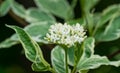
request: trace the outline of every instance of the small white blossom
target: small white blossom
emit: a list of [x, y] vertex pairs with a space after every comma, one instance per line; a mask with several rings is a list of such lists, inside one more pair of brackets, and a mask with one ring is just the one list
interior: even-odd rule
[[84, 26], [82, 26], [78, 23], [75, 25], [73, 25], [71, 26], [66, 23], [65, 24], [57, 23], [55, 24], [50, 26], [49, 33], [47, 33], [45, 39], [49, 41], [50, 42], [60, 44], [68, 46], [66, 47], [70, 47], [74, 45], [76, 44], [74, 43], [79, 43], [80, 45], [82, 41], [83, 42], [86, 37], [85, 35], [86, 33], [83, 27]]

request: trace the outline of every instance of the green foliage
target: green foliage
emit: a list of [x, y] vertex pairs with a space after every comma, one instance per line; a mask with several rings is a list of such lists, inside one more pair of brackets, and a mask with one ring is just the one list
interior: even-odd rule
[[27, 21], [31, 23], [38, 22], [42, 22], [47, 21], [47, 22], [51, 21], [55, 22], [55, 18], [51, 15], [43, 12], [44, 11], [41, 11], [36, 8], [30, 8], [32, 9], [28, 9], [26, 12], [26, 19], [25, 17], [26, 21]]
[[[69, 18], [73, 17], [73, 12], [70, 6], [66, 0], [35, 0], [35, 2], [39, 8], [43, 11], [48, 12], [46, 13], [51, 13], [55, 15], [64, 19], [71, 19]], [[61, 11], [62, 11], [62, 12], [61, 13]]]
[[0, 3], [0, 17], [5, 15], [5, 13], [6, 15], [9, 10], [10, 8], [9, 0], [5, 0], [1, 5]]
[[[120, 19], [120, 13], [119, 15], [120, 9], [120, 5], [114, 5], [110, 7], [105, 10], [102, 14], [101, 19], [99, 19], [99, 20], [94, 31], [95, 33], [96, 31], [95, 37], [97, 41], [110, 41], [118, 39], [120, 36], [120, 27], [119, 23]], [[108, 22], [109, 21], [108, 25], [106, 26], [103, 25], [106, 24], [106, 22]], [[104, 30], [102, 29], [105, 28]]]
[[25, 13], [26, 15], [25, 11], [25, 8], [21, 5], [18, 3], [14, 1], [12, 2], [11, 3], [11, 7], [13, 12], [20, 17], [25, 18]]
[[43, 57], [42, 51], [41, 50], [39, 46], [36, 42], [32, 40], [30, 36], [29, 36], [27, 32], [26, 32], [22, 29], [18, 27], [14, 26], [7, 26], [15, 30], [19, 37], [21, 43], [24, 49], [25, 53], [25, 54], [28, 60], [29, 59], [32, 63], [33, 61], [33, 65], [31, 66], [33, 66], [33, 70], [39, 69], [40, 70], [45, 71], [49, 69], [50, 69], [50, 65], [47, 63]]
[[118, 39], [120, 36], [120, 26], [119, 22], [120, 20], [120, 16], [116, 17], [112, 19], [111, 20], [108, 25], [107, 27], [106, 25], [106, 29], [103, 31], [99, 32], [98, 36], [96, 33], [96, 40], [101, 41], [110, 41]]
[[[52, 22], [36, 22], [38, 23], [33, 23], [25, 27], [24, 30], [29, 33], [29, 34], [36, 42], [43, 43], [47, 43], [44, 39], [44, 37], [48, 31], [49, 26], [54, 23]], [[0, 48], [4, 48], [13, 46], [14, 45], [19, 43], [19, 40], [16, 34], [13, 35], [9, 38], [4, 41], [0, 44]]]
[[82, 6], [82, 10], [85, 12], [89, 12], [92, 7], [96, 4], [98, 4], [96, 3], [100, 0], [90, 0], [92, 1], [88, 0], [80, 0], [81, 6]]
[[63, 48], [59, 46], [57, 46], [52, 50], [51, 55], [51, 59], [53, 67], [56, 71], [58, 73], [66, 73], [66, 69], [65, 58], [65, 52]]
[[[30, 24], [24, 28], [23, 29], [16, 26], [7, 26], [15, 30], [17, 34], [13, 34], [11, 37], [0, 43], [0, 48], [8, 48], [14, 45], [21, 43], [24, 49], [26, 58], [32, 62], [32, 69], [35, 71], [50, 71], [53, 73], [77, 73], [75, 72], [84, 73], [101, 73], [102, 70], [102, 73], [111, 73], [113, 70], [113, 73], [117, 73], [117, 69], [120, 65], [120, 60], [118, 56], [115, 60], [119, 60], [117, 61], [111, 61], [105, 56], [101, 56], [95, 52], [98, 47], [99, 50], [99, 43], [105, 42], [106, 45], [106, 41], [108, 42], [118, 40], [120, 37], [120, 4], [117, 5], [117, 4], [110, 6], [102, 11], [103, 12], [94, 12], [93, 9], [95, 5], [100, 1], [98, 0], [72, 0], [70, 3], [66, 0], [34, 0], [35, 3], [37, 7], [33, 7], [26, 9], [25, 9], [23, 5], [18, 3], [14, 0], [6, 0], [1, 3], [0, 8], [0, 17], [5, 16], [10, 9], [12, 10], [14, 14], [21, 18], [25, 20], [25, 21]], [[52, 63], [50, 67], [50, 65], [44, 58], [41, 48], [40, 49], [39, 44], [40, 46], [44, 44], [52, 44], [44, 39], [44, 38], [48, 32], [51, 25], [56, 23], [60, 21], [56, 19], [56, 17], [61, 19], [65, 22], [69, 23], [71, 25], [75, 25], [73, 24], [79, 23], [85, 27], [87, 31], [88, 32], [87, 37], [81, 44], [76, 43], [75, 45], [69, 48], [65, 46], [60, 44], [56, 44], [54, 48], [52, 49], [51, 54], [51, 61]], [[79, 19], [74, 18], [74, 8], [78, 1], [79, 1], [81, 9], [81, 11], [79, 7], [78, 8], [81, 12], [82, 17], [77, 18]], [[108, 54], [108, 50], [111, 54], [111, 51], [108, 46], [101, 47], [107, 50], [105, 55]], [[119, 48], [119, 46], [115, 45], [111, 45], [111, 47], [115, 47]], [[116, 70], [111, 66], [115, 66]]]

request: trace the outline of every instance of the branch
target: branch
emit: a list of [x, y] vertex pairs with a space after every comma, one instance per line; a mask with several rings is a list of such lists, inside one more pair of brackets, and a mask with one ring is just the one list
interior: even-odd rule
[[9, 13], [10, 16], [18, 22], [21, 24], [19, 25], [22, 25], [24, 27], [29, 24], [23, 19], [14, 14], [12, 10], [10, 10]]
[[119, 54], [120, 54], [120, 50], [119, 50], [115, 52], [110, 55], [106, 56], [110, 59]]

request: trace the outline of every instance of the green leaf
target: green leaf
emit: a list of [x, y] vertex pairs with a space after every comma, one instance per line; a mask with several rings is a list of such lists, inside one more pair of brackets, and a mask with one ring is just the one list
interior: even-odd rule
[[0, 17], [6, 15], [10, 8], [10, 5], [8, 0], [6, 0], [0, 4]]
[[49, 12], [55, 15], [64, 19], [68, 19], [72, 17], [73, 17], [73, 12], [70, 6], [66, 0], [35, 0], [35, 4], [36, 3], [39, 8], [40, 6], [40, 9], [46, 12]]
[[68, 64], [72, 66], [74, 66], [75, 62], [74, 57], [74, 48], [72, 47], [68, 49]]
[[41, 64], [38, 66], [42, 66], [42, 69], [39, 70], [44, 71], [45, 69], [45, 71], [49, 69], [50, 67], [50, 66], [45, 60], [43, 57], [42, 51], [41, 50], [39, 46], [36, 42], [32, 40], [28, 33], [21, 28], [20, 28], [16, 26], [7, 26], [15, 30], [23, 47], [25, 51], [25, 54], [27, 58], [28, 59], [32, 62], [37, 64]]
[[26, 12], [26, 11], [23, 5], [20, 4], [14, 1], [9, 2], [11, 3], [12, 11], [18, 16], [22, 18], [25, 18]]
[[[33, 23], [25, 27], [24, 29], [28, 34], [29, 32], [29, 34], [32, 38], [33, 40], [39, 43], [48, 43], [48, 42], [44, 40], [45, 35], [46, 37], [46, 33], [47, 33], [49, 28], [52, 23], [53, 25], [53, 22], [35, 22], [37, 23]], [[12, 35], [11, 37], [0, 43], [0, 48], [8, 48], [19, 43], [19, 42], [18, 38], [16, 34]]]
[[94, 53], [95, 41], [96, 40], [92, 37], [88, 37], [84, 42], [83, 46], [84, 44], [83, 49], [84, 47], [83, 51], [84, 49], [82, 57], [87, 58], [91, 57]]
[[94, 38], [91, 37], [87, 38], [84, 42], [84, 49], [83, 54], [80, 60], [79, 61], [77, 66], [77, 70], [84, 70], [93, 69], [99, 67], [101, 65], [110, 63], [109, 62], [109, 60], [105, 57], [101, 57], [97, 55], [94, 55], [94, 45], [95, 41]]
[[47, 43], [44, 39], [45, 35], [46, 37], [46, 33], [47, 33], [50, 26], [51, 25], [55, 23], [53, 22], [35, 22], [37, 23], [33, 23], [26, 27], [25, 28], [24, 30], [29, 33], [32, 38], [37, 42], [42, 43]]
[[35, 8], [31, 8], [27, 10], [26, 15], [26, 19], [25, 17], [26, 21], [27, 21], [31, 23], [37, 22], [41, 22], [48, 21], [55, 22], [55, 18], [51, 15], [49, 14], [39, 10], [40, 9]]
[[4, 41], [0, 43], [0, 48], [8, 48], [19, 43], [19, 41], [17, 41], [7, 38], [9, 39], [7, 39]]
[[75, 25], [77, 23], [81, 24], [83, 26], [87, 25], [86, 24], [85, 20], [82, 18], [78, 18], [80, 19], [74, 19], [66, 22], [71, 25]]
[[96, 4], [98, 4], [96, 3], [100, 0], [80, 0], [82, 10], [85, 12], [89, 12], [92, 7]]
[[[37, 52], [36, 58], [33, 64], [32, 65], [32, 70], [35, 71], [48, 71], [49, 70], [50, 72], [51, 68], [50, 65], [45, 61], [43, 57], [42, 52], [41, 50], [36, 50]], [[38, 46], [38, 49], [39, 47], [36, 43], [36, 46]]]
[[94, 45], [95, 41], [94, 38], [91, 37], [87, 38], [84, 42], [84, 50], [82, 56], [79, 61], [77, 67], [78, 72], [79, 70], [82, 71], [80, 70], [85, 70], [94, 69], [100, 67], [102, 65], [109, 65], [116, 66], [116, 67], [120, 66], [120, 61], [110, 61], [107, 59], [108, 58], [104, 56], [94, 55]]
[[65, 61], [65, 53], [64, 49], [59, 46], [57, 46], [54, 48], [53, 49], [51, 53], [51, 59], [53, 68], [56, 70], [56, 73], [66, 73], [66, 68], [65, 64], [66, 66]]
[[100, 72], [105, 73], [109, 73], [109, 72], [111, 68], [111, 66], [106, 66], [104, 65], [96, 69], [90, 70], [90, 72], [88, 73], [102, 73]]
[[109, 60], [105, 57], [101, 57], [97, 55], [94, 55], [89, 58], [85, 59], [78, 63], [77, 70], [84, 70], [93, 69], [97, 68], [102, 65], [108, 65], [109, 64]]
[[92, 7], [96, 4], [98, 4], [96, 3], [100, 0], [80, 0], [81, 5], [80, 3], [82, 10], [82, 16], [86, 21], [87, 25], [86, 23], [88, 29], [89, 35], [92, 36], [92, 34], [94, 26], [94, 22], [93, 19], [94, 21], [93, 15], [94, 14], [90, 11]]
[[120, 10], [120, 5], [112, 5], [110, 6], [103, 11], [100, 18], [99, 19], [99, 20], [96, 24], [94, 32], [94, 34], [97, 33], [97, 29], [99, 32], [100, 28], [104, 27], [105, 23], [107, 23], [111, 18], [112, 20], [117, 13], [119, 16]]
[[101, 32], [96, 33], [95, 37], [97, 41], [110, 41], [115, 40], [119, 38], [120, 38], [120, 25], [119, 20], [120, 22], [120, 16], [118, 16], [112, 19], [111, 20], [107, 26], [106, 26], [105, 30], [101, 30]]
[[[29, 34], [32, 38], [34, 41], [41, 43], [47, 43], [44, 39], [45, 35], [46, 37], [46, 33], [47, 33], [50, 26], [51, 24], [52, 26], [53, 22], [35, 22], [37, 23], [33, 23], [25, 27], [24, 29], [28, 34], [29, 32]], [[13, 40], [16, 40], [14, 39], [18, 40], [17, 36], [15, 34], [14, 36], [10, 38]]]
[[120, 14], [120, 5], [113, 5], [111, 6], [110, 6], [103, 11], [101, 15], [101, 17], [97, 24], [98, 27], [102, 27], [106, 22], [114, 17], [114, 15], [118, 14], [119, 12]]
[[120, 60], [116, 61], [111, 61], [109, 64], [113, 66], [118, 67], [120, 66]]

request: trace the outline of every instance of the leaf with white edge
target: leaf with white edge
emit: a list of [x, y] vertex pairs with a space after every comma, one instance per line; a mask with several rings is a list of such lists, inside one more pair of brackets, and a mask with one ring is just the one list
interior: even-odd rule
[[107, 57], [103, 56], [105, 57], [97, 56], [99, 55], [94, 55], [89, 58], [85, 59], [78, 63], [77, 70], [84, 70], [93, 69], [97, 68], [102, 65], [109, 65], [109, 59], [108, 61]]
[[9, 39], [4, 40], [6, 41], [0, 42], [0, 48], [8, 48], [19, 43], [19, 41], [14, 41], [14, 40], [7, 38]]
[[53, 22], [51, 21], [55, 22], [56, 22], [55, 18], [50, 14], [44, 12], [39, 9], [35, 8], [31, 8], [27, 10], [26, 13], [26, 18], [25, 16], [26, 21], [31, 22], [29, 23], [40, 22], [49, 21]]
[[[41, 50], [37, 49], [37, 53], [34, 63], [32, 65], [32, 69], [35, 71], [50, 71], [51, 69], [50, 65], [45, 61], [42, 55], [42, 51]], [[38, 46], [38, 47], [39, 49], [39, 47], [37, 43], [36, 46]]]
[[16, 15], [22, 17], [20, 18], [25, 18], [26, 12], [25, 7], [24, 9], [23, 5], [20, 4], [14, 1], [12, 3], [11, 1], [11, 6], [12, 10]]
[[[57, 46], [54, 48], [53, 49], [51, 53], [51, 59], [53, 68], [55, 69], [57, 73], [66, 73], [66, 69], [65, 58], [65, 52], [63, 48], [59, 46]], [[68, 71], [69, 71], [69, 70], [68, 69]]]
[[[28, 34], [29, 32], [29, 34], [33, 40], [39, 43], [48, 43], [48, 42], [44, 40], [45, 35], [46, 37], [46, 33], [47, 33], [50, 26], [51, 25], [55, 23], [53, 22], [35, 22], [37, 23], [33, 23], [25, 27], [24, 29]], [[9, 38], [0, 43], [0, 48], [8, 48], [12, 46], [20, 43], [16, 34], [14, 34]]]
[[84, 47], [83, 52], [83, 54], [81, 58], [78, 63], [77, 68], [77, 70], [84, 70], [93, 69], [105, 64], [108, 64], [109, 62], [109, 60], [105, 57], [101, 57], [97, 55], [94, 55], [94, 48], [95, 44], [94, 46], [95, 42], [95, 41], [93, 37], [88, 37], [84, 42], [83, 49]]
[[27, 58], [28, 59], [32, 62], [35, 63], [33, 62], [39, 61], [39, 64], [43, 64], [40, 66], [44, 67], [42, 69], [43, 72], [45, 68], [45, 71], [47, 68], [47, 71], [50, 67], [50, 66], [45, 60], [43, 57], [42, 51], [41, 50], [39, 46], [36, 42], [32, 40], [28, 33], [21, 28], [20, 28], [16, 26], [10, 26], [6, 25], [9, 27], [15, 30], [23, 47], [25, 51], [25, 54]]
[[96, 33], [95, 37], [96, 39], [96, 41], [110, 41], [115, 40], [119, 38], [120, 38], [120, 22], [119, 24], [120, 20], [120, 16], [116, 16], [118, 17], [115, 17], [112, 19], [111, 20], [107, 26], [106, 26], [105, 30], [101, 30], [101, 32]]
[[39, 7], [40, 7], [40, 9], [46, 12], [49, 12], [57, 16], [65, 19], [69, 19], [69, 18], [73, 17], [73, 12], [70, 6], [66, 0], [35, 0], [36, 5]]
[[[25, 27], [24, 29], [28, 34], [29, 32], [29, 34], [32, 38], [33, 40], [40, 43], [48, 43], [46, 42], [45, 42], [44, 37], [46, 36], [46, 32], [47, 33], [50, 26], [51, 25], [55, 23], [53, 22], [35, 22], [37, 23], [33, 23]], [[13, 40], [18, 40], [18, 37], [15, 35], [14, 35], [10, 38]]]
[[103, 11], [101, 15], [101, 17], [96, 26], [98, 27], [96, 28], [101, 27], [109, 20], [113, 18], [113, 16], [119, 13], [120, 13], [120, 5], [112, 5], [110, 6]]
[[24, 30], [30, 34], [30, 35], [33, 39], [34, 40], [37, 42], [42, 43], [46, 43], [48, 42], [44, 40], [45, 35], [46, 37], [46, 33], [47, 33], [50, 26], [51, 25], [55, 23], [53, 22], [36, 22], [38, 23], [33, 23], [26, 27]]
[[78, 63], [77, 67], [77, 71], [85, 70], [94, 69], [100, 67], [102, 65], [109, 65], [116, 66], [116, 67], [120, 66], [120, 61], [109, 61], [107, 57], [104, 56], [94, 55], [94, 46], [95, 42], [94, 38], [91, 37], [87, 38], [84, 42], [84, 48], [83, 46], [84, 49], [83, 54], [81, 58]]
[[118, 61], [111, 61], [109, 64], [113, 66], [118, 67], [120, 66], [120, 60]]
[[94, 54], [94, 50], [95, 44], [94, 46], [95, 42], [95, 39], [92, 37], [87, 37], [89, 38], [85, 39], [83, 46], [84, 50], [83, 48], [83, 53], [82, 57], [84, 58], [88, 58], [92, 56]]
[[8, 0], [6, 0], [0, 4], [0, 17], [6, 15], [10, 8], [10, 5]]
[[[115, 15], [120, 13], [120, 4], [116, 5], [112, 5], [105, 9], [101, 14], [101, 16], [97, 22], [95, 26], [94, 35], [98, 33], [101, 28], [105, 26], [105, 22], [106, 24], [109, 20], [113, 19]], [[97, 17], [98, 17], [98, 16], [97, 15]]]

